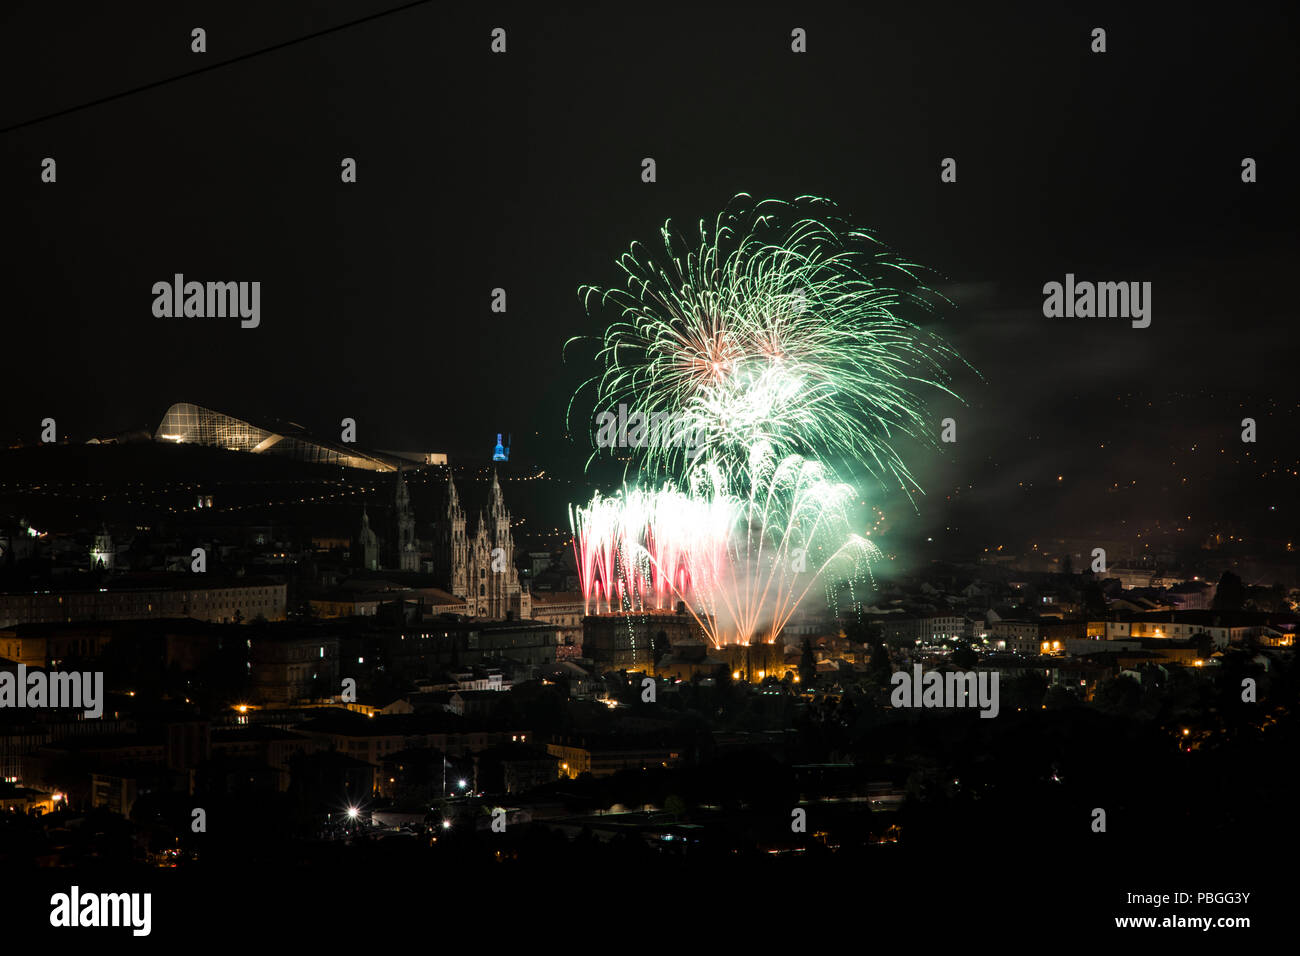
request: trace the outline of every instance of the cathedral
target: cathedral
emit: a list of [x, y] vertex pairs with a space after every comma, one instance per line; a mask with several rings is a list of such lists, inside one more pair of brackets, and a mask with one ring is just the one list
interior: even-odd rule
[[[520, 584], [514, 561], [514, 546], [510, 513], [506, 510], [498, 478], [493, 474], [487, 515], [480, 511], [476, 528], [471, 536], [454, 481], [448, 475], [448, 502], [444, 520], [439, 523], [433, 551], [433, 567], [440, 587], [464, 601], [466, 615], [493, 620], [524, 620], [531, 617], [531, 596]], [[399, 470], [383, 535], [376, 532], [363, 505], [360, 527], [353, 544], [356, 564], [369, 571], [389, 570], [413, 572], [421, 571], [420, 543], [416, 537], [416, 523], [405, 476]]]
[[363, 504], [360, 527], [353, 543], [357, 563], [367, 571], [388, 570], [419, 572], [421, 568], [421, 557], [415, 531], [415, 518], [405, 477], [399, 468], [394, 487], [392, 503], [388, 510], [389, 519], [381, 536], [372, 526], [366, 508]]
[[514, 559], [514, 547], [510, 516], [505, 507], [498, 478], [494, 471], [491, 487], [489, 507], [486, 518], [481, 510], [474, 535], [470, 537], [464, 512], [453, 479], [448, 476], [448, 501], [445, 520], [440, 523], [435, 558], [437, 571], [447, 589], [454, 595], [465, 600], [468, 615], [491, 619], [527, 619], [531, 617], [531, 595], [520, 586]]

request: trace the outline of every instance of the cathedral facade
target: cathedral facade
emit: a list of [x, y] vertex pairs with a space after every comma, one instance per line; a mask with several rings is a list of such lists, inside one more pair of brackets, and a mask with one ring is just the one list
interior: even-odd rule
[[506, 509], [497, 475], [493, 473], [487, 515], [480, 510], [477, 525], [472, 536], [453, 479], [448, 476], [448, 503], [444, 520], [440, 522], [434, 562], [447, 590], [456, 597], [465, 599], [468, 614], [481, 618], [523, 620], [531, 617], [531, 595], [521, 587], [514, 561], [514, 548], [510, 514]]

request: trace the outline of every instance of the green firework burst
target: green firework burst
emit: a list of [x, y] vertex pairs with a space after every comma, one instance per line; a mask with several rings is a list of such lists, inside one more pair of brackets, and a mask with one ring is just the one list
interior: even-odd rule
[[[635, 243], [617, 262], [626, 277], [621, 288], [582, 287], [585, 304], [617, 310], [617, 317], [599, 339], [596, 354], [600, 371], [586, 381], [569, 405], [571, 427], [578, 395], [594, 392], [596, 410], [612, 411], [622, 404], [646, 416], [644, 437], [631, 456], [644, 471], [682, 475], [707, 462], [728, 474], [744, 469], [755, 443], [766, 442], [778, 457], [793, 454], [858, 463], [882, 483], [900, 485], [910, 496], [916, 484], [895, 446], [905, 436], [933, 445], [936, 428], [924, 395], [933, 391], [955, 397], [948, 369], [962, 360], [942, 339], [920, 327], [912, 318], [932, 315], [947, 301], [923, 283], [919, 266], [895, 255], [869, 233], [838, 218], [831, 202], [813, 197], [755, 202], [742, 193], [711, 223], [701, 220], [696, 237], [682, 236], [667, 222], [661, 231], [662, 248]], [[596, 446], [607, 445], [594, 424], [589, 429]]]

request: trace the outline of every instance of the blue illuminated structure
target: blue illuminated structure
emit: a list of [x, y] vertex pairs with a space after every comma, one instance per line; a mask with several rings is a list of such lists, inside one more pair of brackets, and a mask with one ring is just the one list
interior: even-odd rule
[[503, 447], [501, 439], [502, 439], [501, 433], [497, 433], [497, 441], [493, 456], [493, 461], [508, 461], [510, 448], [508, 444]]

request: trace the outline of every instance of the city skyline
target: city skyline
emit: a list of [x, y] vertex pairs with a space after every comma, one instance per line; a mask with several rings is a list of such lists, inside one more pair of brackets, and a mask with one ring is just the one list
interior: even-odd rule
[[7, 937], [126, 938], [327, 941], [419, 932], [453, 948], [582, 948], [590, 936], [773, 949], [1094, 939], [1106, 946], [1145, 927], [1277, 935], [1294, 864], [1300, 583], [1300, 400], [1291, 384], [1300, 97], [1295, 6], [1268, 0], [1239, 11], [755, 4], [449, 6], [425, 0], [211, 5], [144, 0], [128, 8], [17, 3], [0, 15], [0, 256], [6, 269], [0, 445], [0, 852]]

